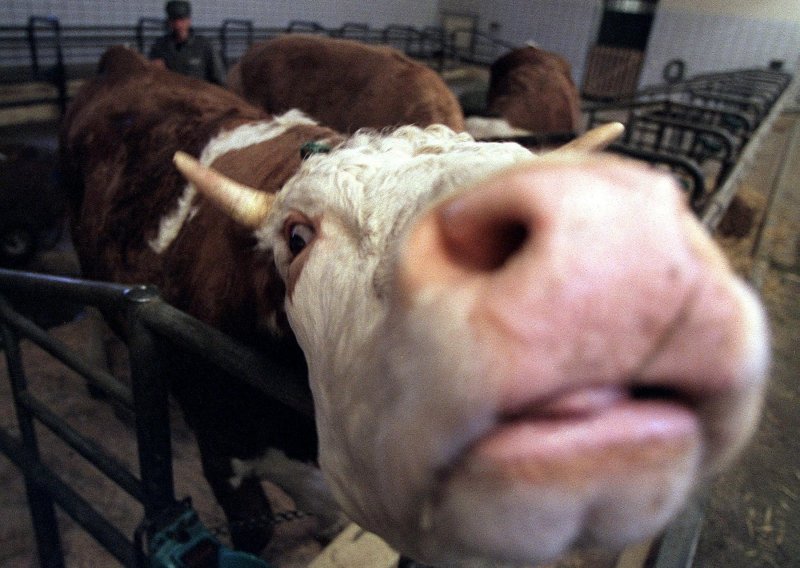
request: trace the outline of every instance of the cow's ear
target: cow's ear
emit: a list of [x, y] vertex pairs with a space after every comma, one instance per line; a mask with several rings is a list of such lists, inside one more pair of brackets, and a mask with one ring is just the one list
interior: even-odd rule
[[623, 124], [619, 122], [611, 122], [599, 126], [592, 129], [575, 139], [551, 152], [550, 154], [573, 152], [589, 152], [602, 150], [618, 139], [623, 133], [625, 128]]
[[260, 226], [269, 214], [275, 199], [274, 195], [260, 191], [239, 183], [202, 164], [188, 154], [179, 151], [174, 154], [173, 160], [177, 168], [190, 182], [194, 184], [197, 190], [230, 216], [236, 221], [246, 227], [254, 229]]

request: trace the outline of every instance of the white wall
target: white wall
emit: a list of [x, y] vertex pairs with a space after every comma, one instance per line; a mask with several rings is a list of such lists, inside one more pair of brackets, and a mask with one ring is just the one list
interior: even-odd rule
[[[421, 27], [435, 24], [438, 20], [438, 0], [224, 0], [192, 0], [193, 12], [193, 23], [198, 26], [219, 26], [224, 19], [232, 18], [252, 20], [256, 27], [283, 27], [293, 20], [315, 21], [327, 27], [338, 27], [347, 22], [364, 23], [376, 28], [382, 28], [393, 23]], [[134, 26], [140, 17], [164, 18], [164, 0], [0, 0], [3, 25], [25, 25], [29, 16], [57, 16], [63, 25], [113, 25]]]
[[649, 41], [645, 65], [640, 80], [642, 86], [663, 82], [662, 70], [669, 60], [680, 58], [685, 61], [687, 76], [705, 72], [752, 67], [766, 67], [774, 60], [782, 60], [787, 71], [794, 71], [800, 57], [800, 0], [661, 0]]
[[671, 10], [680, 10], [689, 11], [700, 14], [729, 16], [765, 20], [776, 20], [800, 23], [800, 3], [795, 0], [666, 0], [660, 0], [658, 8], [667, 8]]

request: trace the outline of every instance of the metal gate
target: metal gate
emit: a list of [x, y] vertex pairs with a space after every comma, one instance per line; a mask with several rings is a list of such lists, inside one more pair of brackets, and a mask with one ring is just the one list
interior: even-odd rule
[[[236, 343], [227, 336], [163, 302], [155, 288], [141, 285], [120, 285], [0, 269], [0, 349], [5, 351], [20, 433], [18, 437], [0, 427], [0, 448], [23, 472], [39, 558], [40, 566], [61, 567], [64, 563], [55, 510], [56, 504], [125, 566], [149, 566], [147, 545], [167, 518], [186, 509], [176, 498], [173, 482], [168, 396], [161, 369], [164, 350], [179, 348], [205, 359], [211, 365], [223, 368], [237, 378], [248, 382], [290, 407], [310, 415], [312, 404], [305, 387], [306, 378]], [[140, 476], [136, 476], [101, 448], [98, 443], [77, 431], [50, 410], [28, 390], [19, 344], [21, 338], [31, 340], [61, 362], [84, 377], [91, 386], [134, 413]], [[15, 308], [14, 303], [18, 299], [79, 304], [96, 307], [122, 317], [130, 348], [131, 388], [127, 387], [104, 369], [93, 367]], [[41, 460], [34, 424], [38, 420], [102, 473], [144, 506], [144, 516], [135, 535], [124, 535]]]

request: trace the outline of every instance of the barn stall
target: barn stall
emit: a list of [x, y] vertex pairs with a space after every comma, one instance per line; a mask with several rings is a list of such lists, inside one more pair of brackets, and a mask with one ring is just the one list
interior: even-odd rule
[[[791, 332], [794, 328], [796, 308], [791, 291], [796, 285], [796, 237], [792, 230], [798, 220], [790, 218], [794, 196], [791, 190], [793, 155], [797, 155], [796, 112], [796, 86], [788, 83], [791, 73], [757, 70], [770, 77], [787, 79], [763, 116], [746, 124], [751, 128], [746, 145], [740, 142], [737, 149], [710, 155], [698, 166], [705, 198], [698, 203], [699, 212], [710, 226], [716, 226], [734, 195], [741, 195], [755, 220], [742, 238], [720, 237], [745, 275], [751, 274], [760, 288], [774, 295], [776, 319], [788, 329], [786, 339], [777, 330], [776, 351], [784, 356], [778, 367], [792, 369]], [[656, 562], [683, 561], [690, 558], [695, 540], [700, 535], [700, 554], [722, 555], [720, 548], [735, 548], [746, 559], [781, 564], [781, 558], [792, 558], [793, 542], [787, 535], [796, 524], [796, 506], [791, 476], [797, 474], [797, 468], [778, 468], [772, 493], [765, 497], [754, 492], [741, 474], [734, 480], [741, 493], [732, 496], [717, 488], [710, 491], [712, 510], [701, 506], [688, 512], [685, 519], [659, 543], [625, 551], [622, 555], [597, 555], [566, 560], [563, 565], [612, 566], [657, 565]], [[83, 381], [59, 367], [48, 369], [49, 362], [39, 364], [38, 359], [49, 359], [23, 341], [23, 349], [33, 350], [34, 370], [29, 381], [39, 381], [49, 403], [66, 405], [64, 413], [95, 429], [98, 439], [113, 439], [113, 449], [129, 467], [135, 467], [131, 456], [135, 456], [130, 425], [113, 413], [113, 406], [87, 396]], [[288, 27], [294, 30], [334, 33], [367, 41], [399, 41], [422, 57], [427, 56], [441, 69], [467, 62], [473, 65], [489, 59], [504, 46], [477, 40], [458, 62], [440, 56], [446, 51], [436, 47], [436, 31], [393, 26], [378, 31], [366, 25], [346, 24], [331, 31], [322, 24], [306, 21], [295, 21]], [[181, 427], [179, 418], [173, 418], [173, 446], [177, 495], [190, 495], [202, 519], [225, 540], [221, 517], [209, 496], [202, 494], [203, 480], [197, 474], [197, 459], [192, 450], [191, 433]], [[123, 533], [131, 535], [141, 519], [141, 510], [108, 484], [88, 476], [74, 450], [54, 452], [55, 471], [67, 471], [70, 478], [89, 479], [87, 493], [95, 493], [111, 511], [110, 516], [124, 526]], [[29, 562], [32, 541], [24, 494], [17, 470], [9, 466], [3, 477], [15, 488], [5, 494], [15, 496], [8, 510], [11, 550], [16, 551], [8, 559], [9, 565]], [[315, 557], [324, 562], [319, 543], [309, 542], [308, 536], [313, 520], [287, 514], [287, 521], [277, 524], [288, 533], [285, 548], [270, 552], [271, 560], [278, 565], [305, 565]], [[62, 59], [67, 51], [55, 41], [75, 32], [73, 50], [90, 60], [102, 48], [79, 32], [55, 25], [52, 19], [34, 19], [27, 31], [44, 26], [49, 35], [45, 41], [55, 55], [56, 72], [51, 75], [57, 80], [67, 78], [69, 71], [57, 71], [59, 57], [67, 67], [69, 59]], [[66, 518], [62, 518], [65, 548], [71, 554], [86, 551], [90, 560], [71, 559], [68, 555], [67, 565], [95, 564], [98, 558], [109, 558]], [[60, 106], [80, 79], [70, 79], [62, 86], [38, 86], [33, 97], [27, 90], [23, 99], [29, 111], [48, 113], [52, 98]], [[603, 106], [603, 111], [618, 117], [631, 110], [631, 105], [662, 113], [661, 119], [679, 121], [686, 118], [663, 117], [665, 101], [671, 101], [670, 113], [686, 102], [665, 97], [651, 104], [652, 89], [633, 100], [619, 101]], [[792, 419], [783, 415], [793, 387], [777, 380], [776, 409], [768, 408], [764, 427], [773, 431], [758, 434], [774, 445], [776, 433]], [[74, 321], [54, 327], [54, 334], [82, 350], [90, 338], [97, 339], [97, 331], [85, 323], [92, 318], [82, 315]], [[60, 242], [56, 249], [41, 254], [26, 268], [75, 275], [74, 266], [52, 266], [66, 263], [61, 252], [69, 246]], [[231, 47], [234, 27], [238, 30], [240, 45], [247, 44], [249, 34], [259, 35], [258, 28], [240, 23], [226, 23], [219, 35]], [[127, 380], [127, 353], [117, 344], [110, 351], [116, 359], [116, 374]], [[139, 21], [135, 38], [155, 37], [159, 27], [147, 28], [148, 21]], [[696, 144], [693, 149], [683, 154], [675, 147], [670, 148], [670, 159], [697, 159]], [[721, 133], [704, 129], [706, 146], [726, 138], [724, 128]], [[716, 512], [727, 511], [743, 520], [739, 530], [728, 530], [729, 518]], [[130, 28], [107, 33], [102, 41], [117, 42], [131, 32]], [[744, 108], [724, 109], [729, 123], [748, 110]], [[703, 511], [708, 511], [709, 528], [698, 533], [697, 524]], [[749, 74], [725, 71], [726, 78], [740, 84]], [[745, 461], [754, 467], [763, 466], [763, 459], [747, 457]], [[101, 352], [93, 357], [108, 366], [108, 355]], [[587, 118], [591, 120], [598, 107], [587, 104]], [[19, 128], [7, 132], [7, 140], [19, 137]], [[46, 134], [37, 144], [52, 145], [52, 138]], [[640, 142], [639, 149], [642, 156], [653, 149]], [[720, 175], [721, 167], [714, 164], [715, 159], [727, 166], [724, 177]], [[114, 339], [103, 333], [100, 340], [113, 345]], [[34, 75], [47, 71], [47, 64], [30, 72]], [[358, 534], [347, 538], [352, 542], [363, 541]], [[673, 167], [664, 157], [657, 164]], [[731, 541], [726, 544], [728, 536], [720, 533], [733, 532]], [[696, 565], [703, 565], [703, 556], [697, 556]], [[708, 80], [700, 76], [686, 82]], [[286, 511], [292, 512], [292, 504], [286, 502]], [[35, 52], [39, 57], [46, 49], [39, 48]], [[64, 387], [56, 391], [53, 381]], [[8, 106], [12, 111], [18, 108], [16, 103]], [[452, 36], [454, 43], [463, 31]], [[9, 410], [2, 415], [9, 417], [14, 414]], [[28, 37], [42, 38], [35, 32]], [[755, 96], [758, 101], [769, 94]], [[672, 140], [680, 137], [672, 132]], [[389, 555], [389, 562], [398, 562]], [[627, 139], [626, 145], [636, 145]]]

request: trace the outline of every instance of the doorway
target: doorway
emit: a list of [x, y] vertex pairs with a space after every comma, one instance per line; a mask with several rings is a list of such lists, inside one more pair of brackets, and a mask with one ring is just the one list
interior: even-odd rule
[[636, 90], [652, 25], [655, 17], [658, 0], [605, 0], [602, 18], [596, 42], [590, 50], [582, 87], [582, 95], [588, 99], [601, 100], [614, 100], [632, 95]]
[[658, 0], [605, 0], [604, 10], [597, 41], [597, 45], [635, 49], [645, 52], [649, 35], [655, 15]]

